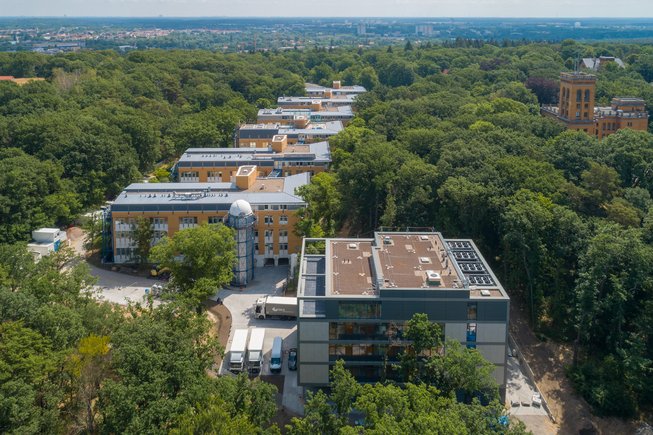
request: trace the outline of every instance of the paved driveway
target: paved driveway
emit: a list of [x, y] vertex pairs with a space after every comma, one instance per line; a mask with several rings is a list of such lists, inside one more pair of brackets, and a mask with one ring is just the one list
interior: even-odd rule
[[[97, 284], [95, 287], [98, 292], [99, 299], [122, 305], [126, 305], [130, 302], [144, 302], [147, 289], [151, 288], [152, 285], [160, 282], [155, 280], [99, 268], [89, 264], [90, 271], [98, 280]], [[155, 298], [154, 305], [158, 305], [161, 302]]]
[[[284, 356], [281, 375], [284, 376], [284, 383], [282, 403], [285, 408], [297, 414], [303, 415], [303, 388], [297, 386], [297, 372], [287, 370], [287, 354], [289, 349], [297, 346], [297, 321], [258, 319], [254, 316], [254, 306], [258, 298], [267, 295], [282, 295], [283, 287], [288, 271], [288, 267], [280, 266], [278, 267], [265, 267], [255, 269], [255, 280], [243, 289], [229, 289], [221, 290], [217, 295], [229, 310], [232, 317], [232, 328], [226, 350], [230, 348], [235, 329], [243, 329], [252, 327], [266, 328], [266, 335], [264, 345], [264, 362], [261, 373], [263, 375], [269, 375], [269, 359], [274, 337], [281, 336], [284, 340], [283, 348]], [[228, 358], [224, 359], [221, 374], [228, 374]]]
[[[536, 391], [532, 383], [523, 372], [518, 358], [514, 357], [508, 357], [508, 377], [506, 393], [506, 399], [510, 407], [509, 414], [519, 417], [528, 416], [545, 416], [548, 420], [548, 416], [543, 406], [522, 406], [521, 402], [531, 404], [533, 395]], [[520, 406], [511, 406], [511, 402], [520, 402]]]

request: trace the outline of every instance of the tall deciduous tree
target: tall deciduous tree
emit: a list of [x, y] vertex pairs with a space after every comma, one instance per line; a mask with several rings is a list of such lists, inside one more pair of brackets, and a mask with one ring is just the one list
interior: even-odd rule
[[172, 284], [178, 289], [181, 296], [197, 306], [207, 297], [216, 293], [219, 288], [229, 283], [233, 277], [233, 268], [236, 262], [235, 243], [233, 230], [223, 225], [209, 225], [203, 224], [198, 227], [178, 231], [171, 238], [165, 237], [151, 250], [151, 258], [153, 262], [170, 269], [172, 273]]
[[154, 229], [151, 220], [148, 218], [140, 216], [136, 220], [132, 230], [132, 237], [135, 243], [135, 260], [142, 265], [148, 263], [153, 241]]

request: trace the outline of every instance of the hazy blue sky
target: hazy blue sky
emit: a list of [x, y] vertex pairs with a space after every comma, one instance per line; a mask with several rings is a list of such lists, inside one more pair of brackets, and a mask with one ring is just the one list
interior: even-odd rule
[[177, 16], [304, 16], [342, 17], [365, 16], [464, 17], [498, 16], [504, 17], [653, 17], [653, 0], [444, 0], [237, 0], [0, 0], [0, 15], [5, 16]]

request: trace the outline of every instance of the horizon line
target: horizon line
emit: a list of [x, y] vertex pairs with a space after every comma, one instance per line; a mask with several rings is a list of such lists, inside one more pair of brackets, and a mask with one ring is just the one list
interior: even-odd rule
[[65, 14], [60, 16], [46, 15], [0, 15], [0, 19], [6, 18], [29, 19], [54, 19], [77, 18], [121, 18], [144, 19], [155, 19], [159, 18], [174, 19], [281, 19], [390, 19], [418, 19], [422, 20], [437, 19], [571, 19], [585, 19], [630, 20], [637, 19], [648, 20], [653, 19], [653, 16], [644, 17], [638, 16], [623, 16], [619, 17], [607, 16], [361, 16], [271, 16], [248, 16], [244, 15], [224, 16], [205, 16], [199, 15], [185, 16], [147, 15], [141, 16], [137, 15], [133, 16], [125, 15], [69, 15]]

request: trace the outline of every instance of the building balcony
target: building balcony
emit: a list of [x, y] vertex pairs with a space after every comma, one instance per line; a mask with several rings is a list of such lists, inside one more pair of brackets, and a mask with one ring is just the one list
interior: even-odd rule
[[133, 248], [135, 247], [135, 243], [132, 239], [128, 238], [116, 238], [115, 243], [115, 247], [118, 248]]
[[119, 231], [132, 231], [133, 229], [131, 224], [115, 222], [114, 228], [116, 232]]

